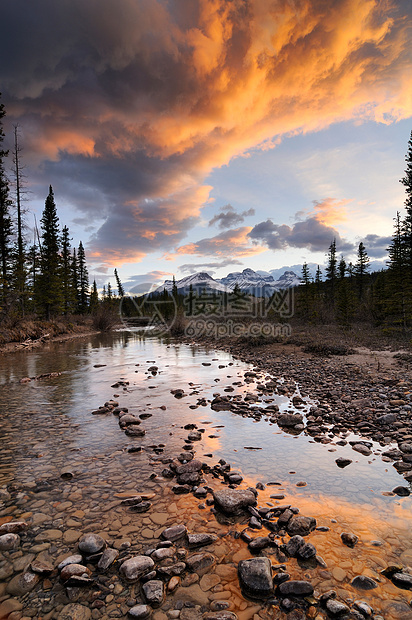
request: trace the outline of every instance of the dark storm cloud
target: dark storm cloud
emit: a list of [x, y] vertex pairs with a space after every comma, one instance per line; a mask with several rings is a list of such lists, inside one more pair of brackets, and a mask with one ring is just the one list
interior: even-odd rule
[[[298, 3], [282, 0], [272, 4], [260, 0], [38, 0], [2, 0], [0, 29], [3, 52], [0, 57], [1, 88], [7, 111], [7, 124], [19, 122], [24, 132], [25, 157], [33, 173], [31, 182], [38, 197], [51, 182], [58, 197], [99, 227], [90, 240], [88, 249], [103, 261], [135, 261], [150, 251], [169, 250], [179, 243], [198, 220], [202, 205], [207, 204], [211, 188], [203, 185], [208, 173], [240, 154], [284, 135], [321, 129], [337, 121], [357, 119], [388, 122], [410, 116], [410, 2], [383, 3], [379, 0], [304, 0]], [[320, 245], [325, 231], [308, 220], [291, 231], [254, 229], [274, 250], [286, 240], [297, 247], [305, 247], [305, 235], [314, 239], [313, 247]], [[248, 212], [238, 215], [225, 211], [213, 221], [223, 228], [239, 225]]]
[[307, 219], [297, 222], [292, 226], [275, 224], [269, 219], [254, 226], [249, 235], [252, 241], [263, 243], [270, 249], [275, 250], [282, 250], [288, 247], [305, 248], [314, 252], [326, 252], [331, 242], [335, 239], [337, 250], [341, 252], [352, 252], [356, 246], [341, 238], [338, 231], [332, 227], [324, 224], [315, 217], [308, 217]]

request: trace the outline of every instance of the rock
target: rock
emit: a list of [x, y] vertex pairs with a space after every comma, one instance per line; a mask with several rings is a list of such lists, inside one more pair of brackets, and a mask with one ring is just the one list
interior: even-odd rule
[[162, 548], [157, 549], [149, 556], [156, 561], [160, 561], [164, 560], [168, 558], [172, 558], [176, 552], [176, 549], [173, 545], [172, 547]]
[[134, 606], [128, 610], [128, 615], [136, 620], [145, 620], [150, 617], [152, 613], [152, 609], [147, 605], [140, 604], [135, 606]]
[[57, 567], [60, 572], [65, 566], [66, 566], [70, 564], [80, 564], [82, 561], [82, 556], [79, 554], [75, 554], [70, 556], [69, 556], [59, 563], [58, 567]]
[[152, 506], [151, 502], [147, 501], [143, 501], [131, 506], [130, 509], [132, 512], [141, 513], [147, 512], [151, 507]]
[[355, 546], [359, 539], [355, 534], [351, 533], [343, 532], [340, 536], [343, 543], [344, 544], [349, 547], [353, 548]]
[[400, 486], [396, 486], [392, 491], [392, 493], [402, 497], [405, 497], [410, 495], [410, 490], [406, 487]]
[[4, 534], [0, 536], [0, 551], [7, 551], [15, 549], [19, 546], [20, 542], [20, 535], [12, 533], [7, 533], [9, 534]]
[[87, 567], [80, 564], [69, 564], [63, 568], [60, 574], [61, 581], [66, 581], [71, 578], [79, 576], [87, 578], [91, 575], [91, 571]]
[[239, 513], [248, 506], [253, 506], [257, 504], [256, 498], [253, 492], [248, 490], [242, 490], [226, 488], [227, 489], [218, 490], [213, 492], [214, 501], [217, 508], [230, 515]]
[[300, 414], [293, 414], [283, 413], [278, 416], [277, 420], [277, 424], [280, 426], [289, 427], [293, 427], [297, 425], [299, 425], [303, 423], [303, 416]]
[[200, 441], [202, 438], [202, 433], [201, 433], [198, 431], [191, 431], [188, 435], [188, 440], [191, 442], [196, 441]]
[[188, 534], [187, 538], [188, 538], [189, 549], [190, 548], [200, 547], [208, 545], [216, 541], [218, 538], [215, 534], [201, 533], [197, 534]]
[[335, 599], [330, 598], [326, 601], [326, 605], [325, 606], [327, 610], [332, 616], [332, 617], [337, 616], [343, 615], [345, 613], [349, 613], [350, 611], [349, 607], [343, 603], [340, 602]]
[[311, 558], [316, 556], [316, 549], [314, 545], [310, 543], [305, 543], [305, 544], [301, 546], [298, 550], [298, 556], [302, 559], [307, 560]]
[[163, 603], [165, 599], [165, 590], [163, 582], [159, 580], [150, 580], [143, 584], [142, 588], [143, 592], [148, 604], [155, 608], [159, 607]]
[[86, 534], [79, 539], [78, 547], [82, 554], [89, 555], [93, 554], [98, 553], [103, 550], [106, 546], [106, 542], [100, 535], [92, 534]]
[[226, 610], [220, 610], [222, 611], [208, 612], [207, 612], [202, 616], [203, 620], [238, 620], [238, 616], [233, 612]]
[[376, 423], [380, 425], [386, 425], [393, 424], [397, 419], [396, 415], [393, 413], [389, 413], [380, 416], [375, 419]]
[[103, 571], [107, 570], [115, 561], [119, 555], [119, 553], [116, 549], [110, 548], [106, 548], [103, 553], [97, 565], [98, 570]]
[[31, 562], [31, 563], [30, 567], [32, 572], [37, 573], [44, 575], [46, 575], [52, 572], [53, 572], [54, 568], [51, 564], [40, 559], [36, 559]]
[[309, 582], [300, 580], [293, 580], [282, 583], [278, 586], [278, 590], [281, 596], [310, 596], [313, 594], [314, 588]]
[[156, 571], [160, 574], [165, 575], [170, 577], [182, 575], [186, 569], [186, 565], [185, 562], [178, 562], [170, 566], [158, 566]]
[[354, 587], [358, 589], [366, 590], [370, 590], [375, 588], [379, 585], [376, 582], [376, 581], [371, 578], [364, 575], [358, 575], [352, 579], [351, 584]]
[[58, 616], [58, 620], [90, 620], [91, 616], [91, 610], [86, 606], [74, 603], [70, 603], [64, 607], [61, 611]]
[[248, 547], [251, 552], [256, 553], [260, 552], [261, 550], [270, 546], [274, 544], [274, 542], [267, 536], [263, 537], [257, 537], [253, 539], [248, 543]]
[[398, 572], [398, 573], [393, 574], [392, 578], [392, 582], [399, 588], [407, 590], [412, 590], [412, 575], [407, 573]]
[[352, 447], [352, 449], [364, 455], [364, 456], [368, 456], [373, 453], [371, 451], [367, 446], [366, 446], [363, 444], [358, 443], [360, 444], [354, 444]]
[[199, 472], [202, 468], [203, 464], [201, 460], [195, 459], [193, 459], [187, 463], [177, 465], [175, 468], [175, 471], [178, 476], [188, 473], [190, 473]]
[[372, 609], [366, 602], [362, 601], [354, 601], [353, 608], [354, 606], [355, 610], [360, 612], [365, 617], [371, 617], [373, 613]]
[[134, 582], [138, 580], [141, 576], [153, 569], [154, 565], [154, 562], [149, 556], [135, 556], [125, 561], [120, 567], [120, 573], [126, 580], [130, 582]]
[[22, 596], [29, 592], [36, 586], [40, 579], [38, 574], [29, 571], [16, 575], [7, 585], [6, 592], [15, 596]]
[[312, 517], [307, 517], [298, 515], [294, 515], [288, 522], [286, 528], [287, 531], [290, 536], [298, 535], [305, 536], [307, 535], [316, 528], [316, 519]]
[[186, 560], [186, 564], [188, 568], [191, 572], [195, 572], [201, 576], [208, 570], [215, 565], [216, 559], [214, 555], [210, 553], [200, 553], [189, 556]]
[[299, 535], [295, 535], [291, 537], [286, 546], [286, 550], [288, 555], [293, 558], [297, 557], [300, 548], [304, 545], [305, 545], [305, 541], [303, 537]]
[[0, 526], [0, 536], [4, 534], [12, 533], [14, 534], [19, 533], [28, 529], [28, 524], [24, 521], [20, 521], [16, 522], [11, 522], [5, 523]]
[[338, 457], [335, 461], [339, 468], [344, 468], [353, 462], [351, 461], [353, 460], [346, 458], [342, 457]]
[[176, 525], [166, 528], [161, 534], [161, 538], [173, 542], [183, 537], [187, 532], [187, 528], [182, 524], [178, 524], [180, 525]]
[[19, 611], [23, 608], [23, 604], [17, 600], [12, 598], [8, 598], [0, 603], [0, 618], [3, 619], [7, 618], [10, 614], [14, 612]]
[[272, 569], [270, 560], [266, 557], [260, 557], [240, 561], [238, 564], [238, 573], [240, 585], [245, 592], [245, 593], [258, 598], [267, 598], [273, 594], [273, 590]]

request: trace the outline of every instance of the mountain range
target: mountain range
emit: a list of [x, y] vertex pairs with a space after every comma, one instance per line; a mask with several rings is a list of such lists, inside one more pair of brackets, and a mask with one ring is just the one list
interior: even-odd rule
[[[261, 271], [257, 272], [249, 268], [239, 272], [232, 272], [223, 278], [219, 279], [215, 279], [206, 272], [195, 273], [185, 277], [175, 282], [177, 289], [179, 293], [186, 294], [190, 288], [194, 291], [212, 290], [222, 292], [230, 292], [234, 290], [236, 286], [244, 292], [260, 297], [269, 297], [277, 290], [299, 286], [302, 280], [292, 271], [285, 271], [277, 280], [268, 272]], [[168, 292], [172, 292], [173, 286], [173, 280], [167, 280], [156, 290], [161, 293], [165, 288]]]

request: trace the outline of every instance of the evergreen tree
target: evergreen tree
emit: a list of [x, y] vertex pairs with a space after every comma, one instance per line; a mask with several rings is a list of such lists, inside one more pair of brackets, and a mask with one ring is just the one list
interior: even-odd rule
[[387, 321], [400, 325], [405, 333], [409, 321], [411, 312], [412, 292], [409, 283], [408, 272], [407, 249], [404, 242], [402, 222], [398, 211], [395, 219], [394, 232], [392, 242], [388, 250], [389, 255], [388, 268], [388, 278], [386, 312]]
[[365, 248], [362, 242], [360, 242], [358, 247], [357, 260], [354, 270], [356, 277], [358, 288], [359, 298], [362, 299], [364, 293], [365, 283], [365, 278], [369, 269], [369, 258]]
[[317, 297], [320, 298], [321, 294], [322, 273], [322, 272], [319, 265], [318, 264], [317, 269], [315, 275], [315, 285]]
[[338, 265], [338, 272], [339, 280], [343, 280], [344, 276], [345, 278], [346, 270], [346, 263], [344, 258], [343, 255], [342, 255]]
[[335, 286], [337, 278], [337, 268], [336, 245], [336, 241], [335, 238], [330, 245], [327, 257], [328, 259], [327, 265], [325, 270], [326, 274], [326, 281], [328, 282], [329, 288], [330, 297], [333, 304], [334, 300], [335, 290]]
[[113, 298], [112, 289], [110, 282], [108, 282], [107, 289], [107, 300], [110, 304]]
[[305, 319], [309, 317], [311, 304], [311, 280], [309, 268], [305, 261], [302, 267], [302, 285], [300, 286], [301, 296], [302, 300], [301, 305]]
[[90, 311], [91, 313], [95, 313], [97, 309], [99, 304], [99, 300], [96, 282], [97, 281], [93, 280], [92, 290], [90, 294], [90, 298], [89, 303]]
[[68, 227], [64, 226], [62, 231], [61, 250], [61, 276], [63, 299], [63, 310], [64, 314], [68, 314], [76, 310], [76, 292], [73, 285], [72, 261], [70, 240]]
[[82, 315], [88, 311], [89, 289], [89, 285], [88, 272], [86, 264], [85, 252], [81, 240], [78, 247], [77, 260], [77, 265], [78, 271], [77, 275], [78, 279], [78, 284], [77, 288], [78, 292], [78, 310]]
[[116, 268], [114, 269], [114, 273], [116, 280], [118, 291], [118, 296], [120, 297], [124, 297], [124, 289], [121, 282]]
[[50, 186], [48, 195], [45, 202], [45, 206], [41, 220], [42, 236], [39, 283], [38, 288], [38, 297], [39, 305], [48, 320], [50, 320], [51, 316], [61, 312], [63, 304], [63, 295], [61, 279], [61, 258], [59, 252], [59, 234], [58, 219], [52, 186]]
[[12, 251], [11, 239], [12, 235], [12, 220], [10, 214], [11, 201], [9, 197], [9, 185], [5, 170], [3, 159], [8, 156], [8, 151], [2, 148], [2, 144], [5, 136], [3, 130], [3, 125], [2, 120], [5, 115], [4, 105], [0, 103], [0, 309], [4, 309], [8, 302], [8, 298], [10, 270], [10, 262]]
[[73, 309], [76, 314], [79, 310], [79, 294], [78, 271], [78, 263], [76, 250], [77, 249], [73, 248], [71, 263], [72, 294], [73, 298]]

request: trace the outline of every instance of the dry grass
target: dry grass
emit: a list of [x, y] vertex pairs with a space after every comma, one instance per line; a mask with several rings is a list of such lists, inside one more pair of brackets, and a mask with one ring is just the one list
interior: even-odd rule
[[0, 344], [13, 343], [21, 343], [27, 340], [35, 340], [47, 336], [51, 338], [59, 335], [80, 333], [88, 329], [92, 328], [90, 317], [82, 316], [75, 316], [60, 317], [51, 321], [41, 320], [34, 316], [29, 316], [23, 319], [12, 317], [3, 320], [0, 327]]

